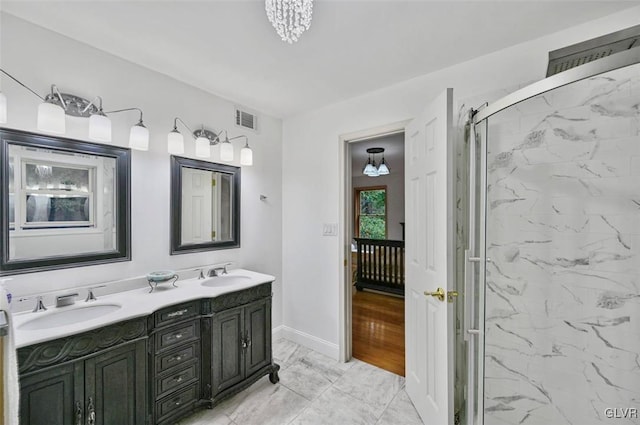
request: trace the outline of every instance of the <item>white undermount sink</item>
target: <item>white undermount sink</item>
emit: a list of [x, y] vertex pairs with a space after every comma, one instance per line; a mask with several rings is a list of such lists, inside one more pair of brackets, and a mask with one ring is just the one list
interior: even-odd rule
[[29, 320], [19, 325], [17, 329], [28, 330], [35, 330], [48, 329], [72, 324], [94, 319], [119, 310], [121, 306], [117, 304], [98, 304], [94, 305], [89, 305], [85, 306], [64, 308], [50, 313], [33, 313], [34, 315], [38, 314], [39, 316]]
[[252, 278], [244, 275], [236, 275], [231, 274], [227, 275], [215, 276], [208, 279], [201, 283], [202, 286], [213, 287], [224, 287], [242, 283], [245, 283]]

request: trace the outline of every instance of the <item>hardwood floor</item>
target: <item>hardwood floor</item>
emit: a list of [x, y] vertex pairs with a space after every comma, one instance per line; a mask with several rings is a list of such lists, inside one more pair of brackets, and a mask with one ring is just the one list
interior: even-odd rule
[[404, 299], [365, 291], [355, 291], [352, 300], [352, 353], [353, 357], [402, 376], [406, 375], [405, 373]]

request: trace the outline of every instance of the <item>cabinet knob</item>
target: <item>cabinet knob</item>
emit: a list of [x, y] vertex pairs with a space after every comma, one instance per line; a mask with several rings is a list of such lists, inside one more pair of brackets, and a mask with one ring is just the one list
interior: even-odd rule
[[180, 398], [178, 398], [173, 401], [175, 406], [180, 406], [182, 401]]

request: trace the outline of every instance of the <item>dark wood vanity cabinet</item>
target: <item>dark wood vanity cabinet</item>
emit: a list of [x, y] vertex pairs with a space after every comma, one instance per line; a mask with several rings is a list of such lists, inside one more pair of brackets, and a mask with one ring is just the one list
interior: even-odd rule
[[137, 318], [68, 337], [20, 348], [18, 352], [21, 393], [21, 425], [172, 425], [201, 407], [211, 408], [224, 399], [241, 391], [265, 375], [269, 375], [271, 382], [277, 384], [279, 366], [272, 361], [271, 298], [271, 282], [208, 299], [191, 301], [163, 308], [147, 317]]
[[271, 297], [271, 284], [268, 283], [240, 291], [226, 294], [210, 300], [210, 305], [205, 305], [205, 309], [211, 308], [211, 332], [203, 336], [203, 346], [211, 352], [210, 371], [204, 371], [203, 381], [207, 381], [212, 406], [247, 387], [264, 375], [269, 374], [272, 383], [277, 383], [279, 366], [272, 362]]
[[147, 422], [146, 381], [147, 332], [144, 318], [129, 321], [73, 336], [18, 349], [21, 394], [20, 405], [20, 424], [25, 425], [133, 425], [143, 424]]

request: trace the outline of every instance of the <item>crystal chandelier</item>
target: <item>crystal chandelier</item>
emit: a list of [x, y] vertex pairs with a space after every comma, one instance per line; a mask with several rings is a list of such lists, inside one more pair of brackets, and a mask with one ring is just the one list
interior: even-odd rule
[[265, 0], [265, 9], [269, 20], [282, 40], [291, 44], [297, 41], [304, 31], [309, 29], [312, 17], [313, 0]]

